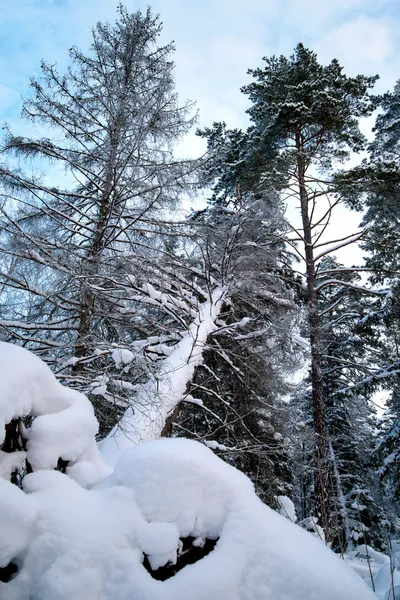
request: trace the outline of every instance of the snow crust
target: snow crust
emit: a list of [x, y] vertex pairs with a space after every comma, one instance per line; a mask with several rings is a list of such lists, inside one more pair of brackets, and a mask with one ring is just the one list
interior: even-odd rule
[[[0, 506], [1, 554], [2, 566], [12, 559], [20, 566], [19, 574], [8, 583], [0, 583], [0, 597], [5, 600], [125, 600], [308, 600], [371, 600], [375, 597], [360, 578], [341, 560], [309, 534], [267, 507], [258, 499], [248, 478], [221, 460], [209, 449], [195, 441], [180, 439], [165, 439], [139, 445], [126, 452], [116, 463], [114, 473], [90, 489], [84, 489], [66, 475], [59, 472], [41, 470], [24, 478], [25, 493], [7, 481], [1, 481]], [[201, 545], [206, 538], [219, 539], [213, 551], [195, 564], [187, 566], [166, 581], [156, 581], [142, 564], [143, 554], [147, 554], [153, 568], [175, 561], [180, 550], [180, 538], [189, 535], [196, 537], [196, 545]], [[9, 522], [20, 523], [16, 534], [6, 527]]]

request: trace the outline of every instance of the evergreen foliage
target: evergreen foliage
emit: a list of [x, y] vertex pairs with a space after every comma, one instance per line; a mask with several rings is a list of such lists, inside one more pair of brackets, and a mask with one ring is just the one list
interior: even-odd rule
[[[264, 67], [249, 71], [255, 80], [241, 90], [250, 97], [252, 105], [248, 110], [252, 123], [246, 133], [228, 132], [224, 124], [214, 124], [213, 128], [200, 133], [208, 139], [211, 156], [211, 168], [217, 181], [214, 187], [214, 199], [224, 199], [228, 195], [222, 190], [242, 189], [241, 175], [245, 172], [243, 188], [251, 190], [256, 196], [272, 186], [276, 191], [283, 191], [282, 199], [292, 202], [295, 197], [299, 201], [302, 221], [301, 232], [289, 225], [294, 234], [294, 240], [284, 236], [290, 245], [299, 241], [303, 244], [302, 251], [296, 250], [305, 262], [306, 274], [308, 321], [308, 334], [310, 342], [313, 416], [315, 435], [316, 461], [316, 510], [328, 538], [330, 533], [328, 500], [329, 471], [328, 438], [325, 411], [322, 347], [322, 324], [318, 305], [317, 265], [321, 258], [330, 252], [329, 248], [321, 252], [315, 249], [326, 244], [320, 241], [330, 219], [331, 212], [341, 199], [330, 200], [330, 194], [336, 191], [329, 178], [334, 166], [365, 147], [366, 140], [359, 128], [358, 119], [370, 115], [378, 102], [369, 93], [377, 78], [360, 75], [354, 78], [347, 77], [336, 59], [326, 67], [318, 62], [316, 54], [299, 44], [290, 58], [282, 57], [264, 58]], [[332, 284], [341, 287], [341, 282], [336, 280]], [[220, 151], [225, 142], [225, 153]], [[325, 200], [327, 206], [319, 208]]]
[[393, 91], [385, 94], [381, 100], [382, 111], [377, 117], [374, 129], [375, 136], [370, 146], [370, 156], [360, 166], [346, 174], [342, 174], [340, 179], [349, 202], [359, 207], [364, 206], [366, 210], [362, 223], [368, 230], [362, 246], [367, 253], [366, 267], [371, 270], [369, 278], [372, 284], [386, 287], [388, 291], [386, 297], [378, 298], [368, 315], [371, 326], [375, 328], [379, 337], [380, 352], [375, 357], [376, 371], [371, 378], [371, 384], [381, 383], [382, 388], [390, 392], [386, 411], [381, 422], [377, 456], [380, 464], [378, 471], [384, 482], [389, 505], [398, 497], [397, 447], [399, 439], [397, 402], [398, 374], [400, 367], [398, 347], [399, 333], [399, 288], [398, 284], [400, 248], [399, 243], [399, 199], [400, 179], [399, 146], [400, 116], [400, 85], [397, 81]]

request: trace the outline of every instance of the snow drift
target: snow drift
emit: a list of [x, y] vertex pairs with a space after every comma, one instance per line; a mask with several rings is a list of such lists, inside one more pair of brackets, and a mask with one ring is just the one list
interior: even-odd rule
[[[255, 495], [252, 483], [247, 477], [218, 458], [210, 449], [195, 441], [180, 439], [164, 439], [140, 444], [121, 454], [112, 473], [102, 464], [94, 442], [95, 424], [93, 413], [84, 396], [60, 386], [41, 361], [24, 350], [0, 344], [0, 352], [8, 358], [0, 361], [0, 413], [2, 421], [29, 413], [35, 415], [28, 438], [28, 459], [33, 459], [34, 471], [23, 478], [23, 490], [0, 477], [0, 568], [12, 564], [16, 572], [9, 582], [0, 582], [0, 599], [5, 600], [190, 600], [371, 600], [375, 597], [358, 575], [314, 537], [264, 505]], [[154, 578], [154, 571], [168, 564], [179, 562], [183, 552], [182, 540], [188, 538], [199, 548], [209, 540], [218, 540], [211, 552], [193, 564], [186, 566], [163, 582]], [[74, 466], [65, 474], [51, 469], [59, 453], [68, 451]], [[87, 490], [89, 470], [93, 482]], [[77, 429], [75, 444], [74, 425]]]

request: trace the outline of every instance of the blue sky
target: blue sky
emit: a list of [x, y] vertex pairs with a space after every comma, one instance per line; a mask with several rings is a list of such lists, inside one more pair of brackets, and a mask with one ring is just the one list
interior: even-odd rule
[[[182, 97], [197, 100], [202, 126], [224, 118], [232, 127], [246, 124], [243, 115], [248, 100], [238, 90], [247, 80], [246, 69], [260, 64], [262, 55], [289, 54], [299, 41], [316, 50], [324, 63], [335, 57], [341, 61], [348, 73], [380, 74], [379, 92], [391, 88], [400, 74], [400, 3], [396, 0], [246, 0], [155, 0], [152, 4], [155, 11], [160, 13], [164, 24], [165, 41], [175, 40], [177, 48], [176, 57], [176, 78], [179, 92]], [[64, 66], [68, 59], [68, 48], [75, 43], [84, 50], [90, 42], [90, 28], [97, 20], [114, 20], [117, 0], [3, 0], [0, 17], [0, 120], [17, 121], [21, 102], [21, 94], [25, 93], [31, 75], [38, 72], [41, 58]], [[133, 10], [146, 7], [147, 3], [136, 0], [127, 0], [126, 5]]]
[[[197, 100], [200, 127], [223, 119], [232, 127], [246, 126], [247, 99], [239, 90], [248, 80], [247, 69], [261, 65], [262, 56], [276, 54], [290, 54], [299, 41], [317, 52], [322, 63], [338, 57], [348, 75], [380, 73], [381, 78], [375, 90], [382, 92], [391, 88], [400, 76], [400, 2], [394, 0], [153, 0], [153, 11], [160, 13], [164, 26], [164, 42], [175, 41], [177, 49], [175, 57], [177, 88], [182, 100], [188, 99]], [[90, 27], [100, 20], [115, 20], [117, 0], [2, 0], [0, 18], [0, 122], [9, 121], [15, 134], [30, 134], [32, 129], [20, 121], [21, 95], [26, 93], [30, 77], [39, 71], [41, 58], [65, 68], [68, 61], [68, 48], [74, 44], [86, 50], [90, 43]], [[204, 142], [192, 134], [181, 147], [183, 154], [200, 155], [204, 149]], [[361, 216], [347, 213], [345, 217], [339, 214], [335, 229], [343, 231], [345, 221], [347, 233], [356, 230]], [[145, 9], [148, 3], [137, 0], [125, 0], [129, 10]], [[370, 127], [372, 120], [364, 128]]]

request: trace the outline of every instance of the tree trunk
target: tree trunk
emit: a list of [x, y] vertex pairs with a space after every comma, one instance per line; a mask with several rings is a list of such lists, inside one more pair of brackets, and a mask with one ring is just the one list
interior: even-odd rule
[[326, 429], [325, 406], [323, 383], [321, 348], [321, 333], [316, 286], [316, 274], [312, 238], [312, 231], [308, 208], [308, 196], [305, 184], [305, 175], [306, 169], [303, 151], [302, 134], [297, 130], [296, 135], [297, 163], [301, 213], [304, 239], [306, 266], [306, 272], [308, 299], [308, 315], [311, 358], [312, 396], [314, 427], [316, 441], [316, 488], [315, 492], [317, 510], [321, 525], [324, 530], [326, 542], [330, 539], [329, 522], [329, 456]]
[[[99, 213], [99, 218], [92, 244], [88, 252], [88, 257], [91, 261], [90, 271], [89, 275], [93, 275], [97, 274], [102, 252], [105, 246], [105, 233], [110, 216], [110, 199], [114, 188], [117, 151], [119, 131], [116, 127], [110, 135], [110, 153], [106, 170], [106, 177], [104, 183], [104, 190], [102, 194]], [[75, 346], [75, 358], [82, 358], [87, 356], [90, 351], [88, 344], [88, 340], [91, 328], [93, 315], [95, 310], [95, 298], [93, 293], [90, 288], [90, 283], [89, 281], [88, 289], [83, 293], [79, 317], [79, 322], [77, 332], [77, 340]], [[74, 372], [79, 373], [83, 372], [84, 366], [82, 362], [78, 362], [74, 367]]]
[[[345, 551], [352, 551], [354, 547], [353, 541], [352, 543], [351, 528], [345, 498], [342, 486], [341, 478], [335, 453], [331, 442], [329, 441], [328, 445], [329, 447], [329, 453], [333, 471], [336, 482], [336, 490], [337, 498], [336, 514], [339, 513], [342, 521], [342, 531], [338, 530], [336, 535], [342, 556]], [[344, 539], [342, 538], [344, 533]]]

